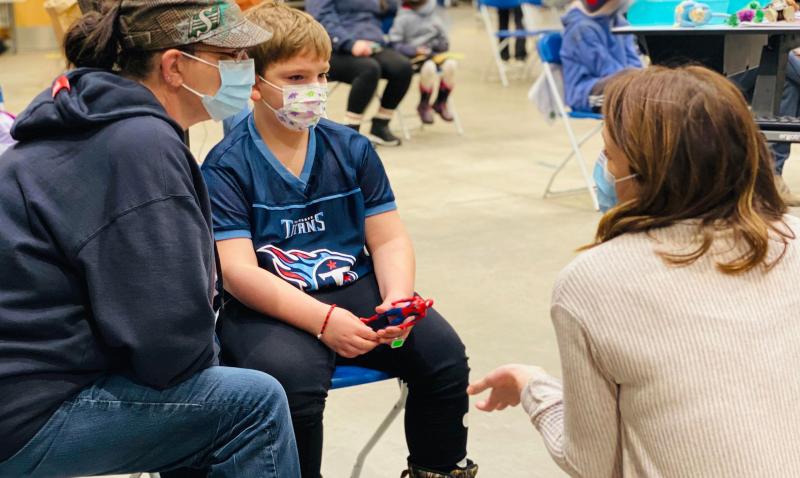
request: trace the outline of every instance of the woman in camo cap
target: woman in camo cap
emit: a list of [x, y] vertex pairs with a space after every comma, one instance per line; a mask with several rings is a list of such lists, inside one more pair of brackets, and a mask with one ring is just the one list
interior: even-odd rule
[[269, 39], [270, 33], [244, 20], [236, 4], [220, 0], [121, 0], [86, 14], [66, 33], [65, 50], [69, 62], [77, 68], [60, 77], [19, 116], [11, 133], [18, 142], [4, 154], [0, 173], [0, 398], [0, 477], [65, 477], [168, 470], [180, 467], [208, 468], [212, 477], [299, 477], [296, 451], [285, 394], [276, 381], [264, 373], [216, 366], [214, 294], [216, 277], [209, 200], [197, 163], [183, 142], [183, 130], [208, 118], [221, 119], [245, 107], [256, 75], [244, 50]]

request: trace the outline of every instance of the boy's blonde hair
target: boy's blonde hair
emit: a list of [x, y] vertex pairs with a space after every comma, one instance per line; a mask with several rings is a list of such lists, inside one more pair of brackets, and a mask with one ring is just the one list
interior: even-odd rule
[[254, 59], [256, 72], [262, 75], [271, 64], [285, 61], [302, 54], [311, 54], [322, 60], [329, 61], [332, 51], [332, 45], [328, 34], [321, 24], [310, 15], [302, 11], [287, 6], [280, 0], [267, 0], [248, 10], [245, 15], [249, 20], [272, 32], [272, 38], [266, 42], [251, 48], [248, 52], [249, 56]]

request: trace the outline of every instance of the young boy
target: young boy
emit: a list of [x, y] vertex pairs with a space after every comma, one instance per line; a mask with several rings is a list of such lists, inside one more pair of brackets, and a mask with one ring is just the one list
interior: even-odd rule
[[[410, 385], [405, 419], [409, 465], [403, 477], [473, 477], [478, 467], [466, 458], [466, 428], [468, 368], [464, 347], [454, 329], [433, 309], [412, 331], [391, 327], [375, 331], [358, 320], [389, 308], [392, 302], [414, 295], [415, 260], [411, 243], [397, 212], [392, 191], [380, 160], [367, 138], [348, 128], [323, 119], [331, 44], [327, 33], [310, 15], [269, 1], [248, 11], [248, 18], [273, 32], [271, 40], [248, 52], [255, 61], [258, 79], [253, 91], [254, 111], [211, 151], [202, 168], [212, 202], [214, 226], [226, 291], [218, 326], [225, 364], [270, 372], [287, 391], [300, 457], [303, 478], [320, 478], [322, 448], [322, 414], [335, 365], [353, 364], [394, 373]], [[390, 348], [387, 344], [398, 338], [406, 338], [402, 348]]]
[[[394, 49], [412, 59], [415, 70], [420, 71], [420, 92], [421, 98], [417, 110], [423, 123], [431, 125], [434, 121], [434, 110], [446, 121], [453, 121], [452, 113], [448, 110], [447, 101], [453, 89], [457, 62], [437, 54], [449, 51], [449, 42], [444, 24], [436, 13], [436, 0], [404, 0], [402, 9], [397, 16], [389, 33], [389, 41]], [[436, 100], [431, 107], [430, 101], [438, 75], [438, 68], [441, 67], [442, 75]]]
[[635, 41], [632, 35], [616, 35], [611, 32], [614, 27], [628, 25], [627, 20], [622, 16], [629, 0], [582, 0], [573, 2], [562, 19], [564, 25], [563, 42], [561, 50], [565, 88], [566, 103], [574, 110], [599, 112], [602, 106], [604, 88], [610, 78], [624, 69], [642, 67]]

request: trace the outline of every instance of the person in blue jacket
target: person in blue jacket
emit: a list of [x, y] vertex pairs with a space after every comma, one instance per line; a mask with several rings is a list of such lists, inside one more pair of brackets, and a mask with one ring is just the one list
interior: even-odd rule
[[243, 49], [268, 39], [270, 33], [245, 20], [236, 5], [222, 0], [125, 0], [105, 3], [103, 12], [88, 12], [72, 26], [65, 36], [65, 56], [76, 68], [61, 76], [20, 114], [11, 132], [17, 142], [0, 157], [0, 477], [52, 478], [169, 470], [179, 467], [210, 468], [210, 478], [299, 478], [298, 457], [285, 393], [277, 381], [263, 372], [218, 366], [213, 301], [216, 274], [209, 198], [197, 162], [183, 142], [183, 130], [210, 117], [219, 119], [246, 106], [255, 77], [252, 60], [243, 60]]
[[629, 25], [623, 14], [629, 2], [625, 0], [583, 0], [574, 2], [562, 18], [564, 26], [563, 41], [561, 51], [566, 101], [573, 110], [599, 112], [602, 106], [604, 88], [610, 78], [621, 71], [630, 68], [641, 68], [642, 64], [634, 37], [630, 35], [616, 35], [611, 32], [614, 27]]
[[305, 5], [308, 12], [323, 25], [330, 37], [333, 47], [333, 54], [330, 61], [330, 79], [351, 84], [344, 123], [358, 131], [365, 111], [375, 95], [380, 78], [386, 79], [387, 83], [380, 99], [380, 108], [372, 121], [369, 136], [374, 143], [386, 146], [398, 146], [402, 141], [390, 131], [389, 123], [396, 109], [408, 91], [413, 73], [413, 69], [410, 60], [387, 45], [384, 34], [383, 21], [392, 18], [398, 10], [398, 0], [307, 0]]

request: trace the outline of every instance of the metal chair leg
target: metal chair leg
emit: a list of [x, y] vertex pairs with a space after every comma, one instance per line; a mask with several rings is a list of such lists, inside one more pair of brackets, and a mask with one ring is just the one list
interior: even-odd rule
[[501, 47], [498, 42], [495, 35], [495, 31], [492, 25], [491, 16], [488, 9], [485, 5], [481, 5], [480, 10], [484, 24], [490, 43], [492, 52], [502, 85], [506, 88], [509, 84], [506, 69], [501, 57], [500, 52]]
[[[570, 123], [568, 115], [562, 102], [558, 99], [556, 105], [558, 109], [558, 114], [564, 123], [569, 138], [573, 153], [577, 161], [593, 204], [595, 210], [599, 210], [599, 203], [594, 188], [594, 184], [586, 166], [583, 155], [580, 148], [584, 142], [602, 128], [602, 123], [596, 127], [590, 134], [585, 136], [579, 141], [576, 137]], [[549, 65], [545, 64], [544, 73], [547, 77], [547, 83], [551, 91], [553, 98], [561, 98], [560, 93], [556, 87], [554, 78]], [[550, 192], [550, 186], [554, 180], [554, 176], [563, 169], [563, 163], [556, 171], [548, 184], [548, 188], [545, 192], [546, 197]]]
[[461, 119], [458, 113], [452, 98], [448, 98], [448, 107], [453, 116], [454, 121], [454, 125], [459, 136], [464, 136], [464, 131]]
[[359, 478], [366, 459], [369, 454], [400, 412], [404, 409], [408, 393], [408, 389], [406, 383], [400, 382], [400, 396], [398, 400], [381, 423], [367, 443], [358, 455], [356, 462], [351, 473], [351, 478]]
[[397, 117], [401, 130], [403, 137], [406, 141], [410, 141], [411, 137], [410, 132], [403, 117], [403, 114], [398, 109], [395, 113], [396, 118]]

